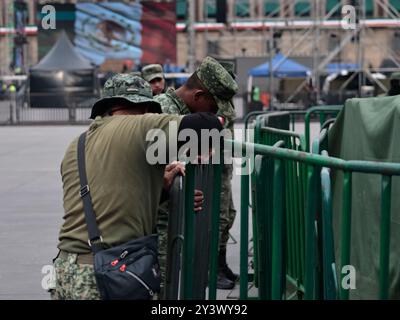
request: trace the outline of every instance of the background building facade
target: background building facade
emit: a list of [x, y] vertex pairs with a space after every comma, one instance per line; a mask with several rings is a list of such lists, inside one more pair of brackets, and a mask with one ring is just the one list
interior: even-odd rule
[[[378, 68], [385, 66], [399, 67], [395, 61], [400, 60], [400, 14], [400, 0], [226, 0], [225, 16], [226, 23], [216, 23], [219, 14], [216, 0], [197, 0], [192, 2], [194, 6], [194, 29], [195, 59], [199, 62], [205, 55], [211, 55], [226, 59], [233, 59], [239, 57], [265, 57], [278, 51], [291, 56], [310, 58], [322, 60], [333, 52], [337, 51], [331, 60], [341, 62], [362, 62], [363, 67]], [[0, 74], [10, 74], [13, 54], [14, 38], [13, 0], [2, 0], [0, 6]], [[37, 4], [49, 3], [102, 2], [87, 0], [83, 1], [71, 0], [49, 1], [33, 0], [27, 2], [29, 17], [26, 32], [27, 41], [24, 57], [26, 66], [34, 65], [38, 61], [37, 20]], [[178, 21], [176, 25], [177, 33], [177, 65], [187, 65], [190, 39], [189, 24], [189, 0], [176, 0], [176, 10]], [[357, 18], [368, 22], [363, 30], [349, 37], [349, 32], [341, 27], [341, 10], [343, 5], [355, 5]]]

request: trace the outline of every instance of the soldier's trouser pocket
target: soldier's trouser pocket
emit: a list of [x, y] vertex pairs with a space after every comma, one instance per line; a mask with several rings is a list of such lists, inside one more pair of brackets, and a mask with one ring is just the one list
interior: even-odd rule
[[94, 274], [94, 269], [93, 265], [87, 264], [77, 264], [77, 254], [68, 254], [66, 258], [61, 258], [59, 257], [55, 260], [54, 265], [56, 276], [56, 288], [50, 293], [52, 299], [57, 300], [97, 300], [101, 299], [97, 286]]

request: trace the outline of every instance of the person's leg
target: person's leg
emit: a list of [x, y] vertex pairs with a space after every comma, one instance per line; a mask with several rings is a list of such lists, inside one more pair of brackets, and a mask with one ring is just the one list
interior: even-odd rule
[[56, 275], [56, 287], [51, 294], [51, 298], [55, 300], [99, 300], [101, 297], [97, 287], [96, 280], [94, 274], [94, 266], [87, 264], [77, 264], [77, 254], [68, 254], [66, 258], [57, 258], [54, 264]]
[[73, 267], [74, 271], [73, 273], [74, 275], [71, 293], [74, 300], [101, 300], [101, 296], [99, 291], [97, 287], [96, 279], [94, 273], [94, 266], [87, 264], [74, 264]]
[[218, 262], [219, 266], [218, 279], [217, 285], [218, 289], [232, 289], [234, 286], [234, 282], [237, 278], [232, 276], [233, 272], [226, 272], [230, 270], [226, 261], [226, 250], [227, 244], [229, 237], [229, 231], [233, 224], [232, 213], [232, 208], [233, 204], [232, 199], [231, 185], [232, 173], [232, 165], [224, 165], [223, 168], [221, 178], [221, 187], [220, 210], [219, 247], [219, 257]]
[[52, 301], [53, 300], [69, 300], [72, 298], [68, 294], [70, 291], [70, 285], [72, 282], [69, 265], [68, 259], [57, 257], [54, 262], [54, 266], [56, 279], [56, 283], [55, 288], [50, 291]]
[[239, 278], [238, 274], [233, 273], [226, 261], [226, 250], [227, 246], [226, 245], [230, 237], [229, 232], [233, 225], [235, 220], [236, 214], [236, 210], [235, 210], [232, 198], [232, 190], [230, 193], [230, 198], [229, 196], [230, 201], [228, 213], [228, 221], [226, 231], [223, 235], [223, 240], [226, 246], [221, 248], [220, 253], [221, 264], [222, 271], [228, 279], [234, 282], [236, 282]]

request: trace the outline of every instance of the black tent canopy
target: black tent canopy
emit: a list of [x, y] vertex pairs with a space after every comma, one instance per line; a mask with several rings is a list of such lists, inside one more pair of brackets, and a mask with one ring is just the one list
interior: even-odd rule
[[57, 41], [49, 52], [42, 59], [39, 63], [30, 69], [30, 75], [29, 79], [30, 87], [30, 101], [31, 107], [68, 107], [72, 104], [76, 105], [87, 104], [90, 106], [91, 102], [85, 104], [88, 100], [92, 101], [95, 93], [95, 67], [77, 52], [65, 32], [62, 32]]
[[49, 52], [42, 59], [38, 64], [30, 69], [34, 71], [39, 70], [66, 70], [93, 70], [93, 67], [91, 63], [77, 52], [65, 32], [62, 32], [58, 40]]

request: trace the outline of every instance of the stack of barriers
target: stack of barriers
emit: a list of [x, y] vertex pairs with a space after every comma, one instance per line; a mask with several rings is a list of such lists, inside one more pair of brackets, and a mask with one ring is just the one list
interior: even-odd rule
[[[246, 136], [244, 141], [225, 140], [226, 145], [231, 145], [243, 151], [243, 170], [241, 178], [240, 257], [240, 299], [329, 299], [372, 298], [362, 294], [368, 286], [370, 278], [376, 282], [375, 298], [391, 299], [400, 297], [399, 242], [396, 228], [392, 238], [391, 232], [396, 226], [398, 215], [397, 198], [392, 196], [400, 190], [400, 163], [379, 161], [347, 160], [329, 155], [327, 150], [333, 150], [337, 156], [337, 131], [342, 130], [344, 120], [352, 122], [345, 110], [359, 110], [354, 107], [365, 103], [376, 106], [381, 100], [352, 99], [343, 106], [320, 106], [311, 108], [305, 112], [277, 112], [273, 113], [257, 112], [248, 115], [245, 120], [245, 129], [254, 126], [254, 135]], [[166, 299], [216, 299], [220, 179], [221, 165], [187, 165], [187, 176], [177, 178], [172, 189], [169, 230], [166, 293]], [[379, 210], [373, 213], [377, 219], [360, 222], [353, 219], [364, 215], [357, 204], [360, 196], [368, 198], [371, 192], [370, 185], [363, 185], [354, 180], [373, 175], [374, 190], [378, 189]], [[364, 239], [368, 239], [366, 246], [373, 244], [367, 260], [371, 267], [366, 269], [357, 265], [353, 275], [350, 266], [360, 258], [353, 254], [360, 249], [360, 238], [351, 238], [375, 223], [376, 227], [371, 234], [363, 234]], [[202, 214], [197, 216], [193, 211], [193, 195], [195, 187], [205, 191], [206, 204]], [[320, 130], [319, 136], [310, 143], [310, 120], [313, 116], [319, 118]], [[294, 122], [304, 116], [304, 135], [294, 132]], [[388, 113], [387, 119], [398, 116], [397, 101], [384, 99], [383, 104], [392, 103], [396, 113]], [[361, 285], [360, 294], [353, 295], [360, 279], [368, 284]], [[257, 294], [249, 294], [249, 287], [257, 287]], [[249, 254], [249, 241], [253, 241], [253, 255]], [[372, 270], [365, 281], [364, 270]], [[359, 119], [363, 121], [364, 111], [360, 111]], [[357, 127], [362, 127], [362, 123], [353, 123]], [[254, 151], [249, 155], [245, 154], [249, 149]], [[348, 137], [351, 148], [352, 137]]]
[[[389, 269], [389, 259], [393, 255], [397, 264], [397, 257], [392, 254], [389, 258], [391, 216], [392, 190], [392, 176], [400, 176], [400, 164], [369, 161], [347, 160], [328, 156], [330, 138], [329, 129], [335, 121], [334, 116], [343, 108], [339, 106], [312, 107], [305, 115], [305, 136], [289, 130], [290, 121], [299, 114], [281, 113], [259, 113], [248, 116], [247, 120], [255, 116], [254, 127], [254, 144], [248, 142], [240, 143], [235, 141], [232, 143], [243, 148], [250, 143], [254, 149], [254, 170], [252, 175], [242, 175], [241, 222], [241, 266], [240, 299], [247, 299], [249, 280], [258, 288], [258, 299], [290, 299], [296, 297], [300, 299], [348, 299], [353, 280], [345, 278], [349, 275], [343, 271], [352, 264], [350, 255], [352, 244], [357, 250], [357, 240], [351, 242], [352, 188], [352, 173], [381, 175], [381, 210], [379, 235], [374, 234], [369, 237], [371, 242], [379, 242], [379, 256], [375, 274], [379, 287], [378, 297], [382, 299], [395, 298], [392, 287], [398, 287], [396, 276], [390, 275], [394, 268]], [[341, 195], [335, 194], [335, 198], [342, 197], [341, 208], [335, 212], [339, 217], [340, 225], [334, 226], [332, 194], [332, 173], [334, 173], [334, 183], [343, 186]], [[248, 273], [248, 228], [250, 207], [252, 211], [254, 256], [253, 260], [254, 274]], [[320, 115], [321, 130], [320, 135], [312, 144], [311, 150], [309, 122], [312, 112]], [[370, 190], [357, 190], [363, 195]], [[250, 126], [246, 121], [245, 127]]]

